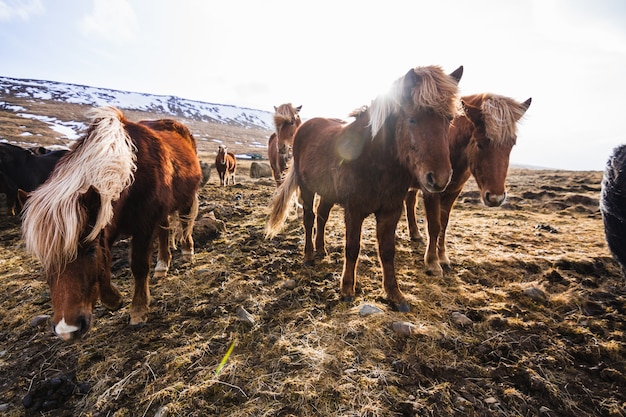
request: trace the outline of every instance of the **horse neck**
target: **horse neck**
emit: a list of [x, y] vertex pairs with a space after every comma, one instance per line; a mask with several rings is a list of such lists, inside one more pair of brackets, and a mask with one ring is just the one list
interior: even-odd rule
[[450, 128], [450, 155], [453, 171], [453, 175], [455, 178], [464, 177], [467, 179], [469, 176], [469, 144], [474, 128], [474, 126], [468, 118], [464, 116], [457, 116], [454, 120]]

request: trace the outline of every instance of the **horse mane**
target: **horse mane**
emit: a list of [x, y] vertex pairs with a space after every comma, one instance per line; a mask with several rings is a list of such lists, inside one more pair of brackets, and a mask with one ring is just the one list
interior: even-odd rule
[[[410, 98], [418, 109], [432, 108], [435, 112], [451, 118], [456, 114], [456, 106], [458, 86], [454, 79], [444, 72], [440, 66], [415, 67], [413, 70], [419, 81], [415, 88], [411, 91]], [[399, 110], [403, 100], [406, 96], [404, 89], [404, 76], [394, 82], [389, 93], [378, 97], [373, 101], [370, 107], [370, 122], [372, 137], [376, 136], [389, 116], [395, 113]]]
[[111, 107], [96, 108], [86, 114], [91, 121], [91, 125], [88, 131], [58, 163], [47, 182], [34, 191], [26, 202], [23, 218], [23, 234], [27, 250], [35, 254], [43, 264], [45, 270], [49, 271], [54, 267], [61, 268], [76, 258], [80, 238], [84, 235], [89, 213], [81, 202], [81, 198], [91, 187], [100, 195], [100, 209], [91, 231], [83, 240], [87, 242], [94, 241], [104, 227], [109, 224], [113, 216], [113, 208], [112, 203], [120, 198], [120, 194], [133, 182], [136, 168], [135, 146], [125, 129], [125, 124], [129, 123], [118, 109]]
[[494, 94], [484, 93], [482, 96], [482, 102], [481, 109], [484, 121], [486, 134], [495, 144], [510, 145], [514, 145], [517, 135], [517, 123], [523, 116], [527, 109], [526, 105], [511, 98]]
[[274, 119], [275, 126], [277, 130], [281, 126], [286, 123], [299, 120], [300, 118], [298, 112], [291, 103], [280, 104], [275, 110]]

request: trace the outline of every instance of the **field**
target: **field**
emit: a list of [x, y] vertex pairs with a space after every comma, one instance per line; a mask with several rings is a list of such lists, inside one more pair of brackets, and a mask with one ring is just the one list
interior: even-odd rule
[[[215, 170], [201, 192], [201, 216], [194, 234], [197, 252], [194, 264], [185, 264], [176, 255], [168, 277], [151, 284], [152, 301], [148, 324], [135, 328], [128, 325], [128, 304], [133, 285], [127, 263], [127, 241], [115, 245], [113, 274], [127, 304], [116, 312], [96, 306], [94, 327], [82, 341], [68, 345], [55, 337], [47, 325], [46, 315], [52, 315], [49, 294], [38, 263], [22, 249], [19, 218], [0, 216], [0, 414], [8, 416], [501, 416], [626, 416], [626, 285], [606, 246], [598, 203], [602, 173], [512, 169], [508, 177], [509, 197], [503, 208], [489, 209], [481, 205], [473, 182], [468, 183], [451, 216], [448, 251], [454, 266], [441, 278], [425, 274], [423, 264], [424, 245], [410, 241], [404, 216], [398, 226], [396, 267], [401, 287], [411, 304], [410, 313], [395, 313], [384, 297], [376, 249], [373, 217], [366, 220], [358, 270], [359, 284], [355, 303], [344, 303], [339, 296], [344, 231], [341, 207], [332, 211], [327, 234], [328, 257], [313, 267], [302, 266], [303, 226], [294, 212], [282, 233], [268, 241], [264, 236], [268, 202], [276, 186], [270, 178], [252, 179], [248, 174], [249, 164], [241, 164], [235, 186], [220, 188]], [[363, 306], [377, 307], [381, 312], [365, 315]], [[207, 218], [216, 219], [223, 228], [212, 229]]]

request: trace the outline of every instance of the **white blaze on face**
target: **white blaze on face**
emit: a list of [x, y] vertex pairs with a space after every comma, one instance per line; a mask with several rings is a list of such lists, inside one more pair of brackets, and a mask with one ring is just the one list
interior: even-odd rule
[[72, 333], [79, 330], [79, 327], [75, 326], [68, 325], [65, 321], [64, 317], [55, 327], [55, 333], [64, 340], [68, 340], [72, 338]]

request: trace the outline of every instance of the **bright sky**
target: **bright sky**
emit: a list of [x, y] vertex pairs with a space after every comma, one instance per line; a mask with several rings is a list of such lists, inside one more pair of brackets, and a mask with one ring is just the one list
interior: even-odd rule
[[462, 64], [465, 69], [460, 85], [461, 94], [492, 92], [523, 101], [532, 96], [533, 102], [519, 129], [518, 142], [511, 156], [511, 162], [561, 169], [602, 170], [613, 148], [626, 142], [626, 135], [619, 130], [626, 107], [626, 2], [622, 0], [426, 0], [319, 0], [313, 1], [271, 0], [0, 0], [0, 76], [29, 78], [164, 95], [271, 111], [274, 106], [286, 102], [303, 105], [302, 114], [305, 118], [318, 116], [346, 118], [349, 111], [368, 103], [412, 67], [436, 64], [451, 72]]

